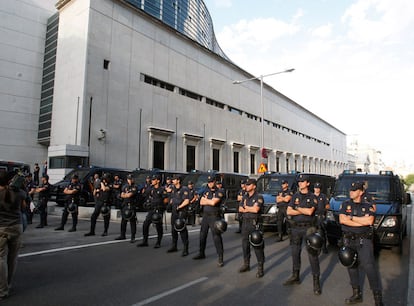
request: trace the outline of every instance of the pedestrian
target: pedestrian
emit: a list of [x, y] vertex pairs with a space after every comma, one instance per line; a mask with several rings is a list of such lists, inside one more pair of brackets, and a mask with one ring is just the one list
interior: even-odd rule
[[[187, 209], [190, 201], [188, 187], [181, 184], [183, 178], [179, 175], [175, 174], [172, 179], [173, 189], [170, 197], [171, 213], [171, 223], [172, 245], [167, 251], [169, 253], [178, 251], [177, 247], [178, 237], [178, 233], [180, 233], [181, 239], [184, 246], [182, 254], [183, 257], [188, 255], [189, 244], [188, 231], [185, 222], [187, 218]], [[176, 221], [180, 226], [178, 229], [176, 225]]]
[[215, 222], [221, 219], [221, 206], [224, 196], [223, 189], [219, 188], [215, 185], [216, 181], [214, 176], [208, 176], [207, 181], [207, 189], [203, 193], [200, 198], [200, 204], [203, 208], [203, 216], [201, 224], [200, 233], [200, 240], [199, 253], [193, 259], [197, 260], [206, 258], [205, 254], [208, 232], [210, 229], [212, 234], [214, 243], [218, 257], [218, 261], [217, 265], [221, 268], [224, 264], [223, 257], [224, 250], [223, 249], [223, 243], [221, 233], [215, 229]]
[[40, 174], [40, 168], [38, 163], [35, 163], [34, 166], [33, 173], [33, 177], [34, 185], [37, 186], [39, 185], [40, 179], [39, 172]]
[[149, 228], [152, 222], [154, 223], [156, 228], [157, 234], [157, 241], [154, 248], [160, 248], [163, 235], [163, 213], [165, 210], [166, 203], [164, 201], [166, 198], [168, 201], [168, 196], [166, 190], [161, 184], [161, 176], [157, 174], [152, 176], [151, 182], [152, 186], [148, 188], [149, 206], [147, 215], [143, 224], [143, 241], [136, 246], [140, 247], [144, 247], [148, 246]]
[[316, 222], [318, 230], [323, 239], [323, 244], [322, 249], [323, 253], [327, 254], [328, 253], [327, 244], [327, 233], [325, 223], [326, 215], [327, 211], [330, 207], [329, 200], [325, 194], [321, 192], [321, 187], [322, 187], [321, 183], [317, 182], [314, 185], [314, 193], [317, 198], [318, 204], [315, 215], [316, 219]]
[[286, 224], [288, 223], [283, 221], [287, 220], [287, 208], [293, 194], [291, 190], [289, 188], [289, 184], [287, 180], [282, 180], [281, 185], [282, 190], [280, 191], [276, 197], [277, 209], [278, 207], [277, 216], [277, 229], [278, 235], [276, 241], [276, 242], [280, 242], [283, 241], [283, 232], [284, 234], [283, 226], [284, 222]]
[[137, 201], [138, 188], [135, 183], [134, 178], [132, 174], [127, 174], [127, 183], [122, 187], [121, 198], [123, 201], [121, 207], [121, 217], [122, 215], [121, 224], [121, 234], [115, 240], [126, 240], [126, 230], [128, 221], [129, 221], [131, 230], [131, 237], [130, 241], [132, 244], [135, 240], [137, 226], [136, 207]]
[[[237, 201], [239, 204], [241, 203], [243, 198], [245, 194], [245, 180], [241, 180], [240, 185], [240, 189], [237, 195]], [[238, 229], [236, 232], [237, 233], [241, 233], [242, 227], [242, 218], [243, 214], [239, 212], [237, 213]]]
[[361, 290], [361, 281], [363, 284], [363, 279], [360, 279], [360, 272], [364, 271], [367, 277], [374, 296], [375, 304], [377, 306], [383, 305], [382, 296], [382, 292], [379, 275], [374, 256], [373, 231], [373, 226], [375, 218], [375, 210], [370, 202], [366, 201], [366, 197], [364, 197], [364, 186], [362, 182], [355, 181], [351, 184], [349, 193], [350, 199], [345, 201], [341, 204], [339, 218], [343, 235], [343, 243], [344, 247], [340, 249], [339, 255], [341, 259], [341, 252], [348, 249], [354, 251], [356, 260], [347, 268], [351, 284], [353, 291], [353, 295], [344, 301], [347, 304], [363, 303], [363, 298]]
[[[261, 214], [263, 210], [264, 201], [262, 196], [256, 191], [257, 179], [248, 179], [245, 183], [245, 194], [239, 205], [239, 211], [242, 215], [242, 228], [241, 232], [242, 238], [242, 246], [244, 263], [239, 270], [240, 273], [250, 271], [251, 243], [249, 237], [255, 231], [262, 229], [262, 225]], [[264, 264], [265, 260], [264, 249], [264, 241], [262, 240], [260, 244], [253, 246], [258, 265], [258, 269], [256, 277], [260, 278], [264, 276]]]
[[42, 176], [47, 175], [48, 167], [48, 163], [46, 159], [43, 163], [42, 168]]
[[13, 278], [15, 272], [19, 250], [21, 245], [21, 235], [22, 231], [21, 216], [21, 211], [25, 210], [25, 192], [19, 189], [9, 186], [9, 174], [5, 171], [0, 171], [0, 302], [9, 296]]
[[70, 212], [72, 216], [72, 228], [68, 232], [75, 232], [77, 227], [78, 219], [78, 207], [80, 199], [80, 193], [82, 187], [77, 174], [72, 175], [70, 184], [65, 188], [63, 192], [66, 196], [65, 206], [62, 214], [61, 225], [54, 230], [58, 231], [63, 230], [68, 218]]
[[37, 207], [40, 217], [40, 224], [35, 228], [42, 228], [47, 225], [47, 204], [49, 200], [49, 196], [51, 188], [51, 186], [49, 182], [49, 177], [47, 174], [43, 174], [41, 180], [41, 184], [35, 189], [35, 193], [39, 194], [38, 199], [39, 202]]
[[95, 205], [94, 210], [91, 216], [91, 222], [90, 231], [83, 236], [95, 236], [95, 229], [97, 220], [100, 214], [104, 215], [103, 216], [104, 222], [104, 230], [101, 236], [108, 236], [108, 230], [110, 222], [110, 204], [109, 202], [111, 194], [111, 187], [110, 174], [106, 173], [102, 175], [102, 180], [99, 180], [100, 184], [99, 188], [96, 188], [99, 186], [95, 186]]
[[[298, 190], [292, 197], [287, 209], [287, 213], [289, 220], [291, 231], [290, 241], [292, 260], [292, 274], [290, 278], [285, 281], [283, 285], [287, 286], [301, 283], [300, 282], [301, 255], [302, 243], [308, 237], [316, 232], [316, 228], [314, 225], [314, 216], [317, 206], [317, 201], [316, 197], [309, 189], [310, 182], [308, 176], [304, 174], [300, 174], [297, 180], [298, 182]], [[315, 295], [321, 295], [321, 290], [319, 278], [320, 276], [319, 253], [314, 251], [309, 247], [307, 247], [308, 257], [310, 264], [313, 277], [313, 290]]]

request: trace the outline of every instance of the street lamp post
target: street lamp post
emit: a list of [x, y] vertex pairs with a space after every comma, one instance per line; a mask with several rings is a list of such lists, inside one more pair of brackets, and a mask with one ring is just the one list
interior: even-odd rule
[[292, 68], [281, 71], [264, 75], [260, 75], [260, 76], [247, 79], [243, 80], [237, 80], [233, 81], [233, 84], [240, 84], [245, 82], [259, 79], [260, 81], [260, 93], [261, 113], [261, 135], [260, 139], [261, 153], [262, 155], [264, 148], [264, 111], [263, 90], [263, 80], [265, 77], [272, 76], [277, 74], [288, 73], [292, 72], [296, 69]]

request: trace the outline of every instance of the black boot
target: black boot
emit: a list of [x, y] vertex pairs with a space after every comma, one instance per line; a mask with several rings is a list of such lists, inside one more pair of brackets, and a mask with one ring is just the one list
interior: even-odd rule
[[360, 288], [361, 287], [355, 287], [357, 288], [353, 288], [353, 295], [349, 298], [345, 300], [346, 305], [347, 304], [351, 304], [362, 303], [363, 301], [362, 294]]
[[313, 290], [315, 295], [321, 295], [321, 289], [320, 284], [319, 275], [313, 275]]
[[95, 234], [95, 233], [91, 231], [89, 232], [84, 234], [84, 236], [87, 236], [85, 237], [90, 236], [94, 236]]
[[147, 247], [148, 246], [148, 242], [147, 239], [144, 239], [141, 243], [136, 246], [139, 247]]
[[76, 232], [76, 227], [72, 227], [72, 228], [67, 231], [69, 232]]
[[184, 246], [184, 248], [181, 256], [184, 257], [188, 255], [189, 253], [188, 251], [189, 245], [187, 242]]
[[135, 234], [131, 234], [130, 243], [134, 243], [135, 241]]
[[155, 245], [154, 244], [154, 248], [160, 248], [161, 246], [161, 239], [158, 239]]
[[223, 267], [224, 265], [223, 254], [220, 254], [218, 257], [218, 261], [217, 266], [219, 267]]
[[300, 284], [299, 272], [298, 270], [294, 270], [292, 273], [291, 277], [282, 284], [285, 286], [287, 286], [296, 284]]
[[167, 250], [167, 253], [176, 252], [177, 252], [177, 244], [176, 243], [172, 243], [174, 244], [170, 247], [171, 248]]
[[194, 261], [195, 260], [205, 259], [206, 257], [204, 252], [198, 252], [200, 253], [193, 257]]
[[256, 276], [258, 278], [260, 278], [264, 276], [264, 272], [263, 263], [259, 262], [258, 263], [258, 270]]
[[382, 292], [380, 291], [373, 291], [374, 296], [375, 306], [382, 306], [384, 305], [382, 299]]
[[283, 241], [283, 235], [282, 234], [278, 234], [277, 239], [276, 237], [276, 242], [280, 242]]
[[249, 271], [250, 271], [250, 265], [249, 260], [245, 260], [243, 265], [240, 267], [239, 272], [239, 273], [243, 273]]

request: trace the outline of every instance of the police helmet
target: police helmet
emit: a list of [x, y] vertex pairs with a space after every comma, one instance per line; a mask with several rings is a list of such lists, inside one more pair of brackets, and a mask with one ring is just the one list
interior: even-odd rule
[[75, 213], [77, 209], [77, 206], [73, 200], [67, 207], [67, 211], [70, 213]]
[[306, 237], [306, 243], [308, 252], [309, 252], [314, 255], [319, 255], [321, 250], [323, 246], [324, 241], [322, 237], [319, 233], [320, 232], [316, 232], [312, 234], [311, 234]]
[[222, 234], [222, 233], [226, 232], [227, 228], [227, 222], [223, 219], [222, 219], [215, 221], [214, 226], [214, 227], [217, 233]]
[[186, 226], [186, 221], [182, 218], [177, 218], [174, 222], [174, 229], [179, 232], [183, 230]]
[[151, 219], [151, 220], [154, 224], [158, 224], [162, 222], [162, 214], [157, 211], [156, 211], [152, 214]]
[[105, 216], [106, 216], [110, 214], [110, 205], [109, 207], [106, 203], [101, 207], [101, 211], [100, 211], [104, 217]]
[[259, 230], [253, 230], [249, 235], [249, 240], [250, 244], [254, 247], [261, 247], [264, 243], [263, 235], [261, 231]]
[[122, 217], [127, 220], [133, 219], [132, 218], [134, 214], [134, 209], [128, 206], [129, 207], [124, 208], [122, 211]]
[[339, 259], [342, 264], [343, 265], [350, 268], [356, 266], [358, 263], [358, 253], [352, 248], [345, 246], [344, 246], [340, 248], [338, 254]]

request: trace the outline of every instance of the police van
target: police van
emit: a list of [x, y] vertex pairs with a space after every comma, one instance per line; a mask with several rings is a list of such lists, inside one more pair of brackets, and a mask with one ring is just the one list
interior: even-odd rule
[[18, 161], [0, 160], [0, 171], [5, 171], [9, 173], [13, 172], [17, 173], [21, 173], [24, 175], [30, 173], [30, 165], [26, 163]]
[[98, 173], [101, 178], [104, 173], [109, 174], [113, 180], [114, 175], [118, 174], [123, 181], [126, 182], [126, 177], [131, 171], [123, 169], [103, 167], [91, 166], [89, 167], [81, 167], [74, 169], [65, 175], [63, 179], [52, 185], [50, 193], [50, 201], [54, 201], [60, 206], [64, 206], [67, 196], [63, 192], [64, 190], [70, 183], [73, 175], [77, 175], [82, 186], [80, 198], [80, 205], [83, 206], [94, 205], [93, 190], [93, 183], [94, 175]]
[[[331, 195], [335, 182], [335, 177], [332, 176], [314, 173], [302, 173], [294, 171], [288, 173], [270, 172], [265, 173], [258, 178], [257, 185], [257, 192], [263, 196], [264, 202], [264, 210], [262, 216], [264, 228], [273, 230], [277, 229], [277, 214], [278, 210], [276, 202], [276, 196], [282, 191], [281, 182], [284, 180], [288, 181], [289, 189], [294, 193], [296, 192], [298, 187], [297, 180], [299, 175], [302, 174], [309, 176], [310, 182], [309, 190], [313, 193], [313, 186], [318, 181], [321, 185], [321, 193], [323, 193], [329, 198]], [[284, 224], [287, 222], [284, 219]]]
[[194, 187], [197, 193], [201, 195], [207, 188], [207, 180], [208, 176], [215, 176], [216, 181], [220, 181], [223, 183], [223, 187], [225, 191], [225, 199], [224, 203], [225, 213], [233, 213], [238, 211], [237, 195], [241, 187], [241, 180], [247, 180], [248, 176], [244, 174], [236, 173], [218, 172], [220, 171], [211, 170], [205, 171], [193, 170], [183, 179], [183, 185], [187, 186], [189, 181], [191, 181], [194, 183]]
[[339, 222], [339, 212], [341, 204], [345, 201], [349, 199], [349, 189], [352, 183], [356, 181], [363, 182], [365, 187], [365, 193], [376, 207], [374, 227], [374, 240], [376, 248], [383, 247], [393, 247], [401, 253], [402, 252], [403, 240], [407, 233], [407, 206], [411, 201], [409, 194], [404, 192], [404, 186], [400, 178], [391, 171], [381, 171], [377, 174], [373, 174], [363, 173], [352, 170], [346, 170], [338, 177], [330, 202], [330, 209], [327, 215], [327, 233], [330, 244], [336, 244], [341, 235], [341, 226]]

